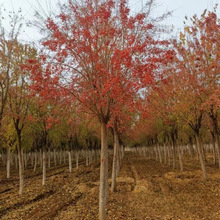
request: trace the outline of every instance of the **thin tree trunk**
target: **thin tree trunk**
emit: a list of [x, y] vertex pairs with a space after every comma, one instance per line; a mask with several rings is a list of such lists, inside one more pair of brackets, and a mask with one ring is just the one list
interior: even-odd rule
[[125, 146], [121, 145], [122, 158], [123, 160], [124, 155], [125, 151], [124, 153], [125, 149], [124, 151], [124, 147]]
[[154, 148], [156, 161], [159, 161], [159, 156], [156, 145], [155, 144]]
[[37, 162], [37, 150], [35, 148], [34, 157], [34, 168], [33, 172], [36, 172]]
[[40, 160], [39, 158], [40, 167], [42, 168], [43, 161], [42, 158], [42, 151], [41, 148], [39, 154]]
[[56, 151], [54, 147], [53, 154], [55, 167], [57, 164], [56, 155]]
[[43, 171], [42, 182], [43, 187], [46, 183], [46, 150], [44, 145], [43, 147], [43, 165], [42, 163], [43, 167]]
[[6, 167], [7, 173], [7, 179], [11, 178], [10, 177], [10, 159], [11, 157], [10, 152], [10, 148], [8, 145], [7, 150], [7, 166], [6, 164], [7, 169]]
[[213, 150], [213, 164], [216, 164], [217, 160], [216, 153], [216, 142], [214, 138], [212, 146]]
[[216, 141], [217, 152], [219, 165], [219, 170], [220, 168], [220, 145], [219, 134], [218, 117], [218, 113], [214, 111], [214, 107], [212, 105], [210, 111], [209, 115], [211, 118], [213, 122], [214, 134]]
[[177, 144], [177, 150], [179, 159], [180, 169], [182, 173], [183, 170], [183, 166], [182, 157], [179, 144]]
[[215, 132], [216, 139], [216, 143], [218, 156], [219, 168], [220, 170], [220, 143], [219, 136], [217, 130], [217, 128]]
[[77, 149], [76, 152], [76, 156], [75, 154], [76, 158], [76, 170], [78, 170], [79, 166], [79, 153]]
[[10, 155], [10, 163], [13, 168], [14, 165], [14, 153], [11, 152]]
[[86, 162], [86, 166], [90, 165], [89, 164], [89, 160], [88, 157], [89, 159], [88, 154], [88, 149], [85, 150]]
[[68, 151], [69, 163], [69, 171], [71, 174], [72, 170], [72, 162], [71, 151], [72, 150]]
[[63, 161], [65, 165], [66, 163], [66, 150], [64, 148], [63, 155]]
[[101, 123], [101, 149], [100, 168], [100, 179], [99, 198], [99, 219], [102, 220], [106, 220], [106, 209], [105, 211], [108, 195], [108, 152], [107, 133], [107, 128], [106, 123], [102, 122]]
[[159, 158], [159, 162], [162, 163], [161, 149], [162, 148], [158, 145], [160, 144], [156, 145], [156, 147], [158, 151]]
[[172, 146], [173, 150], [172, 148], [173, 152], [172, 150], [173, 156], [173, 169], [176, 169], [176, 146], [173, 140], [172, 142]]
[[120, 147], [121, 147], [119, 143], [117, 144], [119, 144], [117, 148], [117, 152], [116, 163], [116, 177], [117, 179], [118, 175], [121, 165], [120, 149]]
[[170, 150], [170, 146], [172, 146], [168, 143], [167, 149], [168, 155], [168, 163], [170, 167], [171, 165], [171, 161]]
[[34, 164], [34, 159], [35, 157], [34, 152], [31, 152], [31, 165], [33, 168]]
[[166, 165], [167, 161], [167, 153], [166, 146], [165, 143], [163, 148], [164, 150], [164, 162]]
[[59, 163], [61, 166], [62, 160], [62, 150], [60, 150], [59, 155], [59, 160], [60, 158]]
[[112, 172], [112, 177], [111, 190], [113, 193], [116, 189], [116, 180], [117, 168], [118, 162], [117, 164], [118, 156], [118, 150], [119, 144], [117, 132], [116, 132], [114, 128], [113, 132], [114, 140], [114, 148], [113, 157]]
[[51, 156], [50, 147], [48, 150], [48, 168], [52, 167], [51, 166]]
[[21, 150], [22, 161], [23, 171], [25, 167], [24, 166], [24, 153], [22, 147]]
[[27, 153], [25, 152], [23, 154], [24, 162], [24, 166], [26, 169], [27, 165]]
[[207, 175], [204, 161], [201, 148], [200, 138], [198, 133], [196, 133], [196, 141], [198, 153], [199, 158], [200, 162], [203, 175], [203, 178], [206, 179], [207, 179]]
[[24, 165], [22, 152], [21, 143], [21, 137], [18, 133], [18, 153], [19, 169], [19, 195], [22, 195], [24, 190]]
[[18, 154], [16, 153], [14, 154], [15, 160], [15, 167], [17, 171], [18, 165]]

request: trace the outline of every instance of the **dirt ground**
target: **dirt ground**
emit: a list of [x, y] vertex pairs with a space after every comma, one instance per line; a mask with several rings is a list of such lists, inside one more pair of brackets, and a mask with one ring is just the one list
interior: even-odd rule
[[[107, 207], [108, 220], [120, 219], [129, 220], [176, 220], [180, 219], [189, 220], [202, 220], [200, 219], [220, 220], [220, 172], [217, 167], [213, 165], [207, 166], [208, 180], [204, 182], [198, 163], [194, 160], [184, 159], [184, 172], [173, 170], [170, 166], [158, 163], [159, 162], [136, 155], [130, 152], [126, 152], [117, 182], [117, 192], [113, 193], [109, 192], [109, 199]], [[78, 170], [73, 169], [72, 173], [68, 173], [68, 165], [61, 165], [55, 168], [53, 167], [47, 171], [47, 186], [41, 187], [41, 173], [40, 169], [35, 173], [32, 172], [33, 168], [28, 168], [25, 172], [26, 177], [25, 182], [25, 192], [23, 196], [18, 196], [18, 176], [17, 171], [12, 171], [12, 176], [10, 180], [6, 180], [6, 176], [5, 171], [0, 170], [0, 219], [7, 220], [48, 220], [52, 219], [57, 220], [94, 220], [98, 219], [98, 196], [99, 174], [99, 164], [95, 163], [88, 167], [84, 165], [80, 165]]]

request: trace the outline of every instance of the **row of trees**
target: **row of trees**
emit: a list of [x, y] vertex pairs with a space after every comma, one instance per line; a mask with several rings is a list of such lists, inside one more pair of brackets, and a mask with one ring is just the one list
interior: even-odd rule
[[219, 88], [220, 66], [220, 23], [216, 13], [216, 7], [213, 12], [204, 11], [200, 19], [196, 16], [190, 19], [191, 24], [187, 24], [189, 18], [186, 18], [184, 32], [180, 34], [180, 38], [173, 40], [173, 49], [175, 56], [172, 62], [168, 63], [167, 67], [162, 70], [160, 79], [154, 83], [148, 91], [145, 97], [145, 115], [143, 115], [145, 123], [139, 124], [140, 132], [135, 139], [145, 141], [145, 145], [159, 145], [163, 144], [172, 146], [172, 151], [174, 166], [175, 167], [176, 156], [180, 145], [189, 144], [191, 150], [194, 143], [195, 143], [204, 177], [206, 180], [207, 176], [205, 165], [205, 148], [203, 144], [212, 143], [214, 162], [218, 162], [220, 169], [220, 154], [219, 131], [219, 116], [220, 92]]
[[[0, 85], [1, 89], [0, 117], [1, 149], [6, 148], [8, 153], [11, 148], [18, 152], [19, 165], [20, 187], [19, 194], [23, 193], [24, 161], [23, 150], [30, 152], [40, 149], [39, 159], [42, 165], [44, 186], [46, 178], [46, 152], [49, 156], [53, 154], [48, 149], [62, 148], [68, 151], [71, 171], [71, 149], [87, 148], [98, 149], [101, 145], [100, 158], [100, 179], [99, 212], [100, 219], [106, 219], [105, 208], [108, 196], [108, 146], [113, 145], [112, 191], [115, 190], [117, 176], [123, 151], [120, 147], [123, 142], [132, 145], [155, 146], [154, 150], [156, 157], [161, 157], [162, 151], [158, 144], [172, 145], [172, 148], [164, 148], [163, 155], [172, 154], [173, 162], [175, 168], [177, 152], [181, 161], [180, 145], [196, 143], [198, 153], [204, 178], [207, 178], [204, 160], [204, 150], [202, 146], [202, 141], [211, 142], [211, 138], [207, 135], [209, 129], [214, 144], [213, 151], [217, 154], [220, 167], [219, 123], [219, 115], [220, 33], [220, 27], [216, 12], [206, 12], [199, 18], [195, 16], [190, 20], [192, 24], [186, 25], [184, 30], [179, 39], [160, 40], [158, 34], [163, 30], [157, 24], [167, 16], [167, 13], [155, 19], [150, 16], [155, 1], [150, 0], [141, 13], [132, 14], [125, 0], [116, 1], [108, 0], [89, 0], [81, 2], [71, 1], [59, 5], [60, 13], [46, 19], [39, 17], [38, 26], [45, 35], [41, 42], [42, 50], [36, 49], [32, 44], [22, 44], [18, 38], [22, 24], [19, 15], [13, 15], [11, 21], [12, 30], [7, 34], [2, 26], [1, 33], [1, 45], [0, 49], [1, 63]], [[56, 159], [56, 152], [52, 156]]]

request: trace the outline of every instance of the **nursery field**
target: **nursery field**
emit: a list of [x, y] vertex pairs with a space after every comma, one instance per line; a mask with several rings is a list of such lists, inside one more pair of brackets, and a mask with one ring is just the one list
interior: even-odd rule
[[[200, 169], [199, 163], [195, 160], [183, 157], [184, 167], [184, 171], [173, 170], [169, 165], [162, 164], [157, 161], [135, 154], [131, 152], [126, 152], [122, 162], [122, 166], [117, 179], [117, 189], [115, 193], [110, 192], [107, 207], [107, 219], [111, 220], [116, 219], [135, 220], [186, 219], [200, 220], [205, 219], [215, 220], [220, 219], [220, 173], [216, 165], [207, 165], [208, 180], [204, 181]], [[1, 167], [0, 178], [0, 219], [5, 220], [20, 220], [47, 220], [51, 219], [60, 220], [85, 220], [98, 219], [99, 169], [99, 163], [96, 162], [89, 166], [85, 166], [85, 162], [81, 162], [77, 171], [74, 167], [72, 174], [68, 170], [68, 164], [64, 164], [48, 169], [47, 174], [47, 182], [46, 186], [42, 187], [42, 176], [40, 167], [34, 174], [31, 166], [25, 170], [25, 193], [21, 196], [18, 195], [18, 172], [13, 169], [9, 180], [6, 179], [6, 172]], [[109, 176], [109, 185], [110, 183], [110, 174]]]

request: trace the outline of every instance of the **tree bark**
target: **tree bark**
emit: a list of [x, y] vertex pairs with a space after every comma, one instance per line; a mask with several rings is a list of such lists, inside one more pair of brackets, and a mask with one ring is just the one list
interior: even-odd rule
[[114, 144], [113, 160], [112, 169], [112, 175], [111, 190], [113, 192], [115, 192], [116, 188], [117, 167], [119, 164], [117, 163], [118, 157], [118, 150], [119, 144], [117, 131], [116, 133], [115, 129], [113, 130]]
[[220, 170], [220, 142], [219, 137], [218, 130], [219, 129], [215, 128], [215, 136], [216, 140], [217, 152], [218, 156], [219, 168]]
[[37, 162], [37, 152], [35, 148], [34, 157], [34, 168], [33, 172], [36, 172]]
[[176, 146], [174, 140], [172, 142], [172, 146], [173, 150], [172, 148], [173, 158], [173, 169], [176, 169]]
[[216, 164], [217, 159], [216, 154], [216, 143], [215, 138], [213, 138], [213, 142], [212, 146], [213, 150], [213, 164]]
[[48, 168], [52, 167], [51, 166], [51, 156], [50, 147], [48, 150]]
[[62, 160], [62, 150], [60, 150], [59, 153], [59, 163], [61, 166]]
[[171, 165], [171, 161], [170, 150], [171, 146], [169, 142], [167, 147], [168, 159], [168, 163], [170, 167]]
[[108, 193], [108, 153], [107, 134], [107, 126], [105, 122], [101, 122], [101, 149], [100, 168], [100, 179], [99, 198], [99, 219], [102, 220], [106, 220], [106, 211], [105, 209], [107, 201]]
[[76, 152], [76, 156], [75, 154], [76, 160], [76, 170], [78, 170], [79, 164], [79, 153], [77, 149]]
[[24, 162], [24, 166], [26, 169], [27, 165], [27, 155], [26, 150], [23, 154]]
[[11, 158], [10, 152], [10, 148], [8, 145], [7, 150], [7, 162], [6, 166], [7, 174], [7, 179], [11, 178], [10, 177], [10, 156]]
[[30, 153], [31, 157], [31, 165], [33, 168], [34, 164], [34, 159], [35, 157], [34, 152], [32, 152]]
[[18, 165], [18, 157], [17, 153], [14, 154], [15, 158], [15, 167], [17, 171]]
[[200, 133], [196, 132], [196, 142], [198, 153], [199, 158], [200, 162], [203, 175], [203, 178], [206, 179], [207, 179], [207, 175], [205, 165], [204, 159], [202, 154], [201, 145], [199, 134]]
[[21, 136], [18, 132], [18, 153], [19, 169], [19, 195], [22, 195], [24, 190], [24, 167], [23, 163], [24, 165], [23, 159], [21, 145]]
[[88, 153], [88, 149], [85, 150], [86, 162], [86, 166], [90, 165], [89, 164], [89, 158]]
[[183, 165], [181, 152], [179, 143], [178, 145], [177, 143], [177, 150], [179, 159], [180, 169], [181, 173], [183, 170]]
[[40, 148], [39, 157], [39, 164], [42, 169], [43, 160], [42, 162], [42, 150]]
[[63, 153], [63, 164], [66, 164], [66, 150], [64, 148]]
[[158, 144], [157, 143], [156, 147], [158, 151], [159, 158], [159, 162], [162, 163], [161, 149], [160, 145]]
[[164, 154], [164, 164], [168, 163], [167, 162], [167, 154], [165, 142], [163, 146]]
[[216, 141], [217, 152], [218, 156], [219, 168], [220, 170], [220, 147], [219, 132], [218, 117], [218, 113], [214, 111], [214, 106], [211, 106], [211, 108], [209, 114], [209, 115], [213, 122], [214, 134]]
[[56, 156], [56, 151], [54, 147], [53, 154], [54, 160], [54, 164], [56, 167], [57, 163]]
[[46, 150], [44, 145], [43, 148], [43, 165], [42, 163], [43, 169], [42, 183], [43, 187], [46, 183]]
[[72, 163], [71, 150], [68, 151], [69, 165], [69, 171], [71, 174], [72, 170]]

